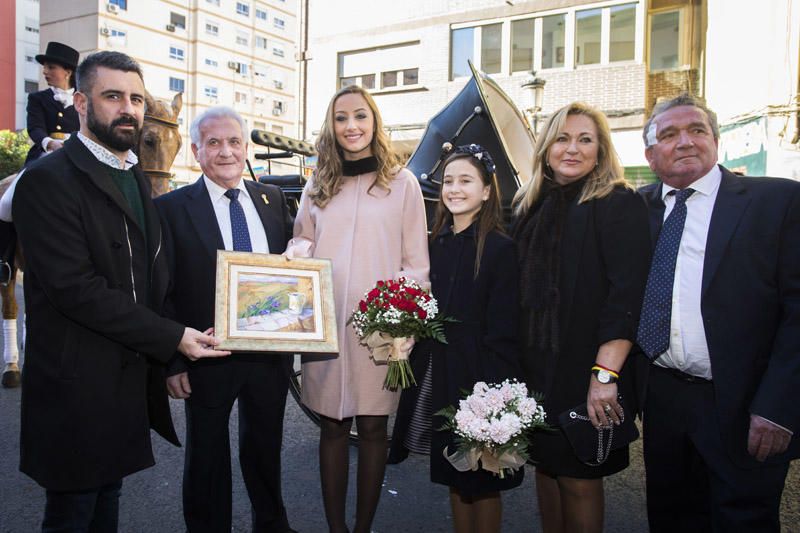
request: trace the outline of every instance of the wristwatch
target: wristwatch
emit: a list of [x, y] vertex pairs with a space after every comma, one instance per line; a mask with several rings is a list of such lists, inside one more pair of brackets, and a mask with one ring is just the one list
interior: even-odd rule
[[595, 367], [592, 370], [592, 372], [599, 383], [603, 384], [616, 383], [618, 378], [613, 373], [606, 369]]

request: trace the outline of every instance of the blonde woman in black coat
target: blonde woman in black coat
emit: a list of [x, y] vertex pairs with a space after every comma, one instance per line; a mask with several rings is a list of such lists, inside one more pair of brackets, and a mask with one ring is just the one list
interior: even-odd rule
[[[520, 290], [522, 306], [523, 368], [529, 389], [543, 393], [549, 423], [557, 427], [555, 432], [539, 432], [532, 438], [531, 457], [536, 467], [536, 485], [544, 532], [602, 531], [604, 511], [603, 477], [628, 467], [628, 446], [613, 451], [603, 465], [590, 467], [579, 460], [558, 424], [558, 414], [585, 403], [592, 425], [618, 424], [623, 416], [623, 407], [618, 401], [618, 392], [624, 399], [624, 416], [632, 417], [636, 413], [633, 389], [625, 363], [635, 337], [649, 263], [650, 250], [647, 213], [642, 199], [624, 180], [622, 168], [612, 145], [607, 120], [601, 112], [585, 104], [573, 103], [552, 114], [535, 146], [534, 177], [519, 190], [515, 200], [515, 237], [520, 255]], [[611, 371], [611, 382], [592, 368], [599, 366]]]

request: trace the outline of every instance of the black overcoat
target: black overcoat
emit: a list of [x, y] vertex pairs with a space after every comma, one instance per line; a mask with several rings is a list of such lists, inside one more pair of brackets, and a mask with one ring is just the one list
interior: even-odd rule
[[[447, 228], [430, 244], [430, 273], [432, 294], [437, 299], [440, 314], [458, 320], [445, 326], [447, 344], [430, 341], [423, 342], [413, 353], [415, 374], [421, 376], [432, 357], [432, 407], [434, 412], [451, 405], [456, 406], [477, 381], [496, 383], [508, 378], [520, 378], [518, 343], [518, 264], [515, 245], [509, 237], [496, 232], [487, 235], [478, 277], [473, 277], [477, 249], [475, 224], [455, 235]], [[434, 415], [432, 422], [431, 449], [431, 478], [434, 482], [456, 487], [463, 494], [477, 494], [512, 488], [521, 484], [523, 470], [501, 479], [486, 471], [458, 472], [442, 455], [446, 446], [452, 454], [455, 450], [452, 432], [437, 431], [445, 420]], [[407, 389], [402, 399], [393, 437], [393, 461], [397, 463], [405, 452], [400, 449], [415, 402], [415, 389]]]
[[74, 106], [64, 107], [62, 103], [55, 100], [53, 91], [49, 88], [29, 94], [28, 96], [26, 125], [29, 137], [34, 143], [26, 157], [25, 166], [39, 158], [44, 151], [40, 143], [52, 133], [72, 133], [80, 129], [79, 116]]
[[[550, 423], [556, 423], [559, 413], [586, 402], [591, 372], [599, 347], [606, 342], [617, 339], [635, 340], [651, 253], [647, 211], [643, 199], [635, 192], [618, 186], [606, 197], [578, 204], [579, 195], [569, 206], [562, 232], [559, 287], [560, 302], [559, 309], [560, 353], [536, 355], [532, 349], [524, 348], [522, 358], [523, 368], [529, 388], [544, 394], [544, 404]], [[628, 368], [633, 366], [627, 361], [621, 372], [619, 387], [627, 411], [635, 414], [638, 401]]]
[[[72, 491], [96, 488], [154, 464], [150, 436], [150, 427], [177, 444], [166, 395], [163, 364], [174, 354], [185, 327], [158, 315], [167, 287], [166, 263], [161, 248], [160, 220], [150, 199], [150, 184], [136, 166], [135, 174], [143, 201], [146, 229], [141, 228], [118, 187], [101, 164], [77, 137], [71, 137], [62, 149], [32, 164], [18, 182], [13, 201], [13, 216], [26, 259], [25, 288], [27, 335], [25, 368], [22, 375], [21, 470], [49, 490]], [[136, 303], [146, 298], [148, 306]]]

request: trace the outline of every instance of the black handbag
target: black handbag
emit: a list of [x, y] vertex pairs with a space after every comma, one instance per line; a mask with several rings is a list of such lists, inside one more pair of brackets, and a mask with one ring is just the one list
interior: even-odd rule
[[559, 415], [559, 424], [579, 460], [590, 466], [600, 466], [605, 462], [612, 451], [623, 447], [636, 440], [639, 436], [639, 432], [635, 424], [633, 415], [626, 416], [621, 396], [618, 396], [618, 402], [623, 409], [620, 426], [613, 425], [606, 427], [597, 428], [593, 426], [588, 416], [586, 402], [564, 412]]

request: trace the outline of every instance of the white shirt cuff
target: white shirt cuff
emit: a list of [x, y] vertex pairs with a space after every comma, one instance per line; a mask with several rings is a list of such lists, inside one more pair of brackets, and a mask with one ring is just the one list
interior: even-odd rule
[[46, 137], [42, 140], [41, 145], [43, 151], [48, 152], [47, 147], [48, 143], [53, 140], [53, 139], [49, 137]]

